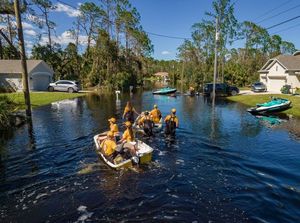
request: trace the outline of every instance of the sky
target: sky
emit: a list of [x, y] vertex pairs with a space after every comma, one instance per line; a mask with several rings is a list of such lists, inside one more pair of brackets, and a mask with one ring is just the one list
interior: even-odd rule
[[[205, 12], [212, 11], [212, 0], [130, 0], [131, 4], [136, 7], [141, 16], [141, 24], [146, 32], [176, 37], [191, 38], [191, 28], [193, 24], [207, 18]], [[266, 28], [281, 22], [300, 15], [300, 0], [232, 0], [235, 4], [235, 15], [239, 22], [246, 21], [246, 20], [258, 23], [262, 26]], [[55, 12], [51, 13], [50, 17], [56, 24], [56, 37], [53, 39], [64, 46], [72, 39], [67, 31], [71, 28], [76, 16], [78, 12], [74, 9], [62, 4], [55, 0], [51, 1], [58, 6]], [[183, 43], [184, 39], [177, 39], [161, 37], [150, 34], [148, 34], [154, 46], [154, 52], [152, 56], [157, 59], [162, 59], [167, 60], [176, 59], [177, 52], [177, 48]], [[270, 34], [277, 34], [281, 36], [283, 40], [291, 42], [295, 44], [296, 48], [300, 49], [300, 40], [299, 36], [300, 28], [300, 18], [268, 30]], [[24, 22], [24, 31], [27, 42], [27, 49], [30, 49], [35, 42], [35, 38], [39, 28], [31, 26], [29, 23]], [[77, 8], [82, 3], [89, 0], [61, 0]], [[243, 41], [233, 43], [232, 47], [243, 47]], [[46, 36], [42, 39], [41, 43], [45, 43]], [[97, 4], [97, 0], [91, 0]], [[83, 42], [85, 37], [81, 36]]]

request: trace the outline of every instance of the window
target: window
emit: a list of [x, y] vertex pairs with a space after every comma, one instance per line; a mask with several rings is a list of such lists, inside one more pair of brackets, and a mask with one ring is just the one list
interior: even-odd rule
[[276, 71], [278, 71], [278, 66], [276, 66]]

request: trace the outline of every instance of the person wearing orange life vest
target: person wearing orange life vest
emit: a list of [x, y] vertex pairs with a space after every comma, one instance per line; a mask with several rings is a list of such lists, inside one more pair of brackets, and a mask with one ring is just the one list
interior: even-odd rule
[[166, 123], [165, 134], [173, 136], [175, 136], [176, 127], [177, 129], [179, 126], [179, 121], [177, 117], [176, 116], [176, 110], [174, 107], [171, 111], [171, 114], [167, 115], [164, 121]]
[[115, 160], [114, 159], [119, 153], [116, 151], [117, 145], [114, 139], [114, 133], [110, 131], [107, 134], [107, 138], [102, 141], [100, 145], [100, 146], [105, 157], [111, 161]]
[[159, 123], [160, 120], [162, 116], [161, 111], [159, 110], [157, 105], [155, 103], [154, 108], [150, 113], [151, 117], [152, 116], [154, 123]]

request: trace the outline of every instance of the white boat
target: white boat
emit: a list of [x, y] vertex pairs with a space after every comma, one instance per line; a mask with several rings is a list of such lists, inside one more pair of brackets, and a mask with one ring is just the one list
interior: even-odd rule
[[[133, 165], [133, 161], [132, 159], [133, 158], [124, 160], [120, 163], [116, 164], [107, 159], [101, 151], [103, 151], [102, 150], [99, 143], [97, 139], [99, 135], [103, 135], [103, 132], [102, 134], [98, 134], [94, 136], [94, 141], [96, 146], [96, 150], [97, 154], [101, 157], [106, 164], [112, 168], [116, 169], [132, 167]], [[137, 151], [137, 155], [139, 159], [139, 164], [145, 164], [149, 163], [152, 159], [152, 154], [153, 150], [150, 146], [143, 142], [139, 140], [136, 140], [136, 145], [138, 149]]]
[[[143, 132], [143, 130], [138, 124], [139, 120], [144, 116], [144, 113], [142, 112], [143, 113], [138, 116], [133, 124], [133, 128], [138, 132]], [[162, 129], [163, 123], [163, 119], [161, 118], [159, 122], [160, 123], [154, 123], [154, 128], [152, 129], [156, 132], [158, 132]]]

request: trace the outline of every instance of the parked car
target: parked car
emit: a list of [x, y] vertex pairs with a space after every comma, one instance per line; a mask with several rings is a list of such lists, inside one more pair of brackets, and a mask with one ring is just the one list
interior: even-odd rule
[[[216, 91], [216, 96], [228, 96], [232, 95], [233, 96], [238, 94], [239, 93], [239, 89], [237, 87], [233, 86], [229, 86], [228, 84], [224, 83], [216, 83], [215, 89]], [[208, 83], [204, 85], [204, 92], [203, 90], [204, 95], [209, 96], [210, 96], [213, 90], [213, 83]]]
[[251, 90], [254, 92], [266, 92], [267, 90], [267, 88], [265, 84], [261, 82], [257, 82], [251, 85]]
[[48, 87], [48, 91], [63, 91], [71, 93], [76, 92], [78, 92], [80, 90], [80, 86], [78, 81], [63, 80], [59, 80], [59, 81], [52, 83], [50, 83]]

